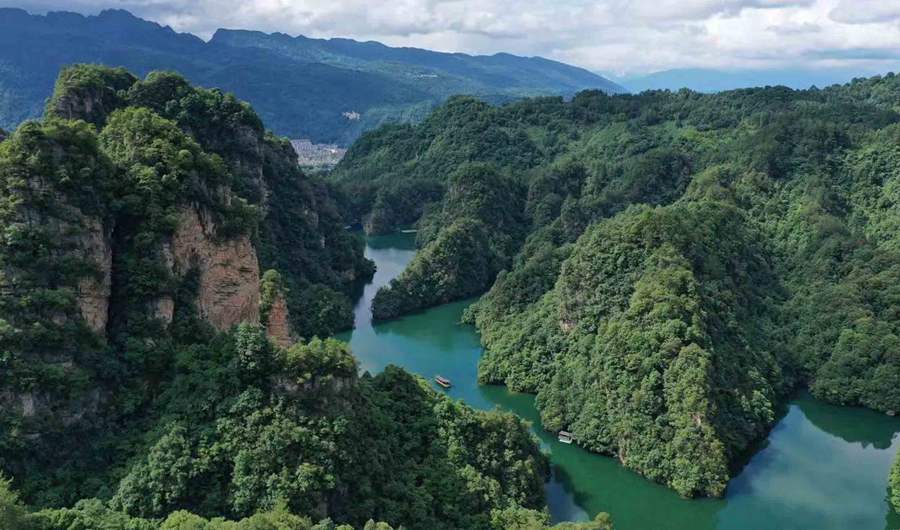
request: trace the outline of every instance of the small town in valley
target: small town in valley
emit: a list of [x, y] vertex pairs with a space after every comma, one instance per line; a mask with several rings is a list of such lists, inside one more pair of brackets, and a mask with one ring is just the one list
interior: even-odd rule
[[315, 169], [332, 169], [338, 164], [345, 154], [348, 149], [342, 148], [335, 144], [320, 144], [314, 143], [309, 139], [292, 139], [291, 144], [298, 156], [298, 162], [300, 166]]

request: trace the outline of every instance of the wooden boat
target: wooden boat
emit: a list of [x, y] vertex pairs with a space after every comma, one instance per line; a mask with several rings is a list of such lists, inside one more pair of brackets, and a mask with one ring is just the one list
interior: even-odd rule
[[446, 389], [449, 389], [452, 385], [449, 379], [443, 377], [439, 375], [437, 375], [434, 379], [437, 384], [442, 387]]
[[558, 436], [558, 440], [563, 443], [568, 444], [573, 444], [573, 437], [572, 433], [565, 431], [559, 431]]

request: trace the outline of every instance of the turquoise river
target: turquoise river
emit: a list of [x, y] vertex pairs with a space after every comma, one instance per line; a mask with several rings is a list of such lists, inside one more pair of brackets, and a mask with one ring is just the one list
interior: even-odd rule
[[887, 502], [887, 477], [891, 462], [900, 445], [900, 420], [866, 410], [829, 406], [802, 393], [789, 402], [779, 422], [730, 483], [724, 499], [688, 500], [621, 467], [616, 460], [558, 442], [553, 434], [542, 430], [532, 396], [508, 392], [504, 387], [478, 385], [475, 377], [481, 349], [476, 329], [459, 323], [461, 313], [470, 301], [449, 304], [373, 327], [369, 305], [377, 289], [399, 274], [414, 255], [413, 235], [405, 234], [368, 238], [365, 254], [377, 264], [377, 275], [364, 290], [355, 308], [355, 329], [338, 337], [349, 342], [363, 369], [374, 373], [393, 363], [430, 379], [438, 373], [454, 382], [447, 394], [480, 409], [502, 408], [532, 422], [545, 450], [550, 453], [554, 473], [547, 485], [547, 499], [554, 520], [585, 520], [602, 510], [612, 514], [617, 530], [798, 529], [900, 530], [900, 515], [891, 511]]

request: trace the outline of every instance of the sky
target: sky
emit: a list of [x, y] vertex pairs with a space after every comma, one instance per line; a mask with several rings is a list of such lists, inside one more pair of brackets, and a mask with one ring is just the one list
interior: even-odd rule
[[528, 56], [539, 55], [613, 75], [635, 75], [675, 68], [754, 69], [781, 68], [849, 68], [864, 71], [896, 70], [900, 59], [900, 0], [395, 0], [22, 0], [9, 5], [37, 13], [63, 9], [92, 15], [106, 8], [121, 8], [147, 19], [209, 39], [217, 28], [250, 29], [316, 37], [341, 37], [380, 41], [390, 45], [484, 54], [503, 51]]

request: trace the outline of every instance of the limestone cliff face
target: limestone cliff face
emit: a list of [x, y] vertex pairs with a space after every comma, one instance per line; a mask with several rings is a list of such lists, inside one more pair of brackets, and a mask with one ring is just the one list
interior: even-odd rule
[[288, 348], [297, 341], [290, 328], [288, 309], [286, 301], [283, 295], [279, 293], [274, 299], [268, 311], [268, 318], [266, 324], [267, 334], [272, 341], [277, 345], [284, 348]]
[[111, 277], [112, 249], [109, 237], [101, 222], [93, 218], [85, 218], [82, 223], [85, 230], [80, 239], [78, 247], [83, 259], [89, 261], [96, 269], [96, 275], [83, 277], [78, 281], [77, 296], [77, 303], [83, 319], [94, 332], [104, 335], [108, 319], [108, 312], [111, 289]]
[[[35, 207], [26, 192], [14, 217], [6, 225], [14, 231], [32, 230], [48, 242], [47, 252], [55, 262], [65, 263], [74, 271], [63, 286], [74, 292], [74, 305], [61, 309], [44, 308], [45, 326], [54, 333], [64, 335], [74, 322], [82, 320], [98, 335], [103, 337], [106, 332], [111, 286], [112, 248], [108, 230], [103, 221], [68, 203], [62, 195], [40, 180], [36, 179], [28, 183], [33, 190], [42, 194], [54, 207], [46, 209]], [[5, 380], [0, 375], [0, 411], [21, 418], [20, 428], [27, 438], [36, 439], [43, 432], [68, 428], [95, 414], [101, 402], [101, 391], [96, 388], [42, 388], [17, 379]], [[25, 346], [31, 366], [41, 366], [63, 377], [78, 372], [77, 357], [81, 350], [66, 339], [56, 344], [45, 345], [36, 341], [29, 341]], [[27, 290], [44, 288], [54, 284], [39, 276], [47, 271], [41, 265], [27, 270], [28, 264], [23, 267], [7, 266], [3, 272], [5, 281]], [[19, 328], [18, 333], [27, 333], [33, 321], [17, 322], [18, 313], [3, 316]], [[14, 291], [2, 296], [15, 296]]]
[[[12, 225], [27, 227], [38, 227], [54, 246], [53, 253], [60, 258], [64, 256], [77, 262], [82, 272], [73, 286], [76, 295], [75, 302], [82, 318], [94, 332], [103, 335], [106, 329], [111, 283], [112, 248], [108, 229], [98, 217], [85, 214], [79, 208], [67, 203], [66, 198], [42, 182], [29, 182], [35, 193], [50, 197], [54, 207], [50, 213], [28, 205], [30, 199], [23, 202]], [[61, 313], [53, 317], [54, 322], [61, 325], [77, 315]], [[6, 278], [19, 278], [22, 271], [6, 270]]]
[[[259, 323], [259, 265], [256, 251], [247, 235], [243, 235], [227, 240], [221, 240], [216, 237], [214, 224], [207, 212], [186, 206], [180, 213], [178, 227], [172, 237], [168, 248], [171, 258], [171, 266], [174, 273], [182, 277], [195, 268], [199, 276], [199, 287], [196, 302], [200, 315], [218, 330], [226, 330], [240, 322]], [[167, 312], [167, 320], [171, 321], [171, 307], [166, 303], [161, 303], [158, 307]]]

